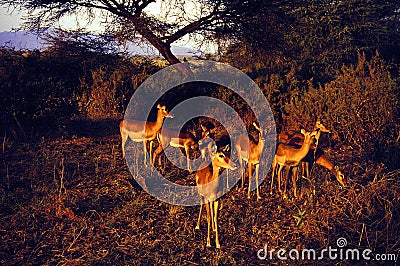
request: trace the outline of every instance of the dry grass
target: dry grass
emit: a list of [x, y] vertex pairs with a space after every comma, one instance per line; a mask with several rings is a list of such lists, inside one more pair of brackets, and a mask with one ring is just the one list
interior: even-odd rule
[[[312, 172], [317, 184], [316, 195], [307, 192], [307, 183], [303, 182], [304, 197], [298, 200], [292, 199], [285, 201], [277, 194], [269, 196], [269, 179], [261, 186], [262, 201], [247, 200], [245, 193], [235, 188], [222, 198], [222, 208], [219, 221], [221, 249], [205, 248], [206, 231], [204, 218], [201, 231], [195, 230], [199, 206], [183, 207], [169, 205], [159, 201], [144, 192], [132, 178], [121, 155], [120, 140], [117, 130], [117, 121], [107, 121], [107, 125], [101, 129], [104, 134], [85, 132], [76, 127], [73, 136], [55, 139], [44, 139], [37, 143], [5, 142], [2, 157], [0, 197], [1, 202], [0, 229], [0, 261], [1, 265], [51, 264], [70, 265], [93, 264], [127, 264], [131, 265], [148, 264], [169, 265], [173, 264], [190, 265], [240, 265], [283, 264], [276, 258], [272, 261], [260, 261], [257, 257], [257, 251], [267, 243], [269, 249], [313, 248], [320, 250], [330, 245], [335, 247], [337, 238], [346, 237], [349, 247], [362, 249], [369, 248], [376, 253], [400, 253], [400, 218], [400, 170], [387, 173], [375, 166], [347, 162], [343, 159], [346, 173], [351, 179], [349, 188], [341, 189], [330, 173], [316, 166]], [[186, 171], [175, 172], [174, 180], [194, 182], [194, 173], [188, 176]], [[300, 228], [293, 217], [300, 211], [305, 211], [304, 226]], [[345, 265], [350, 262], [335, 260], [338, 265]], [[332, 264], [332, 261], [319, 261], [319, 264]]]

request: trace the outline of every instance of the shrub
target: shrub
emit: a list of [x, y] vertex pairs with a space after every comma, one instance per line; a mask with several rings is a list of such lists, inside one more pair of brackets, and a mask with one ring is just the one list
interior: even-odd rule
[[81, 88], [83, 92], [79, 104], [81, 113], [90, 118], [109, 118], [122, 115], [133, 93], [142, 82], [153, 73], [157, 71], [158, 67], [154, 65], [152, 61], [141, 58], [135, 58], [131, 60], [121, 59], [116, 66], [102, 66], [97, 69], [91, 71], [91, 80], [81, 79]]
[[343, 66], [337, 73], [336, 79], [323, 86], [315, 88], [310, 82], [308, 91], [294, 99], [285, 108], [290, 115], [285, 119], [288, 127], [297, 128], [313, 124], [317, 117], [321, 117], [326, 125], [334, 130], [336, 139], [348, 155], [376, 162], [382, 162], [391, 168], [397, 168], [399, 164], [399, 155], [393, 151], [399, 151], [398, 133], [400, 128], [399, 122], [399, 91], [395, 81], [391, 76], [386, 63], [377, 54], [368, 62], [364, 54], [358, 54], [358, 65]]

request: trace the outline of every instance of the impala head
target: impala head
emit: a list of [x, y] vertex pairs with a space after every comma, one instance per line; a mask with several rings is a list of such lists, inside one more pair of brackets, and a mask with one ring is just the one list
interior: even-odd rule
[[320, 132], [327, 133], [331, 133], [331, 130], [327, 129], [321, 122], [318, 118], [318, 120], [316, 122], [314, 129], [315, 130], [320, 130]]
[[343, 187], [346, 186], [347, 181], [343, 173], [340, 171], [339, 166], [335, 165], [337, 166], [334, 166], [335, 175], [337, 179], [337, 180]]
[[202, 134], [202, 138], [210, 137], [214, 134], [217, 129], [211, 122], [205, 122], [201, 124]]
[[315, 141], [315, 136], [317, 135], [318, 131], [319, 130], [311, 131], [313, 132], [308, 132], [303, 129], [301, 129], [301, 133], [303, 134], [305, 138], [304, 137], [304, 142], [309, 141]]
[[212, 163], [213, 167], [215, 167], [226, 168], [230, 170], [235, 170], [236, 168], [236, 164], [227, 156], [225, 154], [223, 150], [223, 148], [221, 151], [217, 151], [217, 146], [213, 144], [211, 157], [212, 159]]
[[230, 144], [228, 144], [224, 146], [219, 148], [220, 151], [225, 152], [230, 152], [230, 147], [231, 149]]
[[174, 116], [168, 112], [165, 105], [162, 105], [158, 104], [157, 106], [158, 112], [158, 116], [160, 116], [164, 118], [173, 118]]
[[262, 141], [264, 140], [264, 133], [260, 127], [258, 126], [256, 122], [252, 122], [254, 123], [252, 124], [257, 131], [258, 131], [261, 142]]

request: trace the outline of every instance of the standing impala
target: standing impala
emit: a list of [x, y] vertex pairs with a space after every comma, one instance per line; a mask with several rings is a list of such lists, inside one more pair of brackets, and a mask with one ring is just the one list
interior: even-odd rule
[[282, 143], [278, 144], [277, 150], [272, 164], [272, 170], [271, 191], [272, 193], [273, 179], [274, 181], [275, 172], [277, 172], [278, 186], [279, 191], [281, 191], [281, 173], [284, 167], [287, 167], [286, 172], [286, 177], [283, 185], [284, 187], [284, 198], [287, 198], [287, 183], [289, 179], [290, 171], [292, 169], [292, 179], [294, 192], [294, 196], [297, 197], [297, 187], [296, 183], [297, 175], [297, 169], [300, 163], [310, 150], [310, 146], [315, 139], [315, 135], [317, 134], [317, 131], [307, 132], [302, 129], [300, 133], [304, 135], [304, 140], [302, 145], [299, 149], [283, 144]]
[[[323, 166], [334, 174], [338, 182], [343, 186], [345, 186], [347, 181], [344, 175], [341, 171], [338, 166], [334, 166], [330, 160], [326, 156], [324, 152], [318, 146], [318, 144], [321, 133], [331, 133], [318, 119], [313, 129], [318, 131], [316, 138], [316, 144], [312, 144], [309, 152], [303, 160], [302, 163], [302, 175], [306, 178], [310, 178], [309, 174], [314, 163]], [[304, 140], [304, 136], [300, 133], [295, 131], [290, 131], [288, 132], [281, 132], [279, 135], [279, 142], [288, 145], [298, 148], [301, 146]]]
[[[155, 139], [163, 124], [164, 118], [173, 118], [173, 116], [166, 110], [166, 106], [161, 106], [159, 103], [157, 106], [158, 111], [157, 112], [157, 119], [155, 122], [141, 121], [126, 119], [120, 122], [120, 131], [122, 139], [122, 147], [123, 157], [125, 157], [125, 146], [128, 136], [132, 141], [137, 142], [143, 142], [144, 152], [144, 163], [146, 166], [146, 151], [147, 141], [151, 141]], [[150, 157], [152, 153], [152, 146], [150, 143]]]
[[[285, 132], [281, 132], [278, 136], [278, 142], [286, 144], [292, 143], [296, 143], [301, 145], [304, 138], [304, 135], [297, 131], [291, 130]], [[331, 133], [331, 130], [327, 129], [321, 122], [318, 118], [314, 127], [313, 131], [318, 131], [316, 137], [315, 146], [317, 146], [321, 133]]]
[[252, 167], [254, 164], [255, 168], [256, 182], [256, 186], [257, 200], [261, 198], [259, 192], [258, 183], [259, 169], [260, 157], [263, 150], [265, 140], [264, 140], [262, 135], [262, 131], [258, 125], [253, 121], [253, 125], [258, 132], [259, 137], [258, 142], [247, 134], [240, 135], [235, 142], [235, 148], [237, 152], [239, 160], [240, 165], [240, 169], [242, 177], [242, 187], [244, 187], [244, 175], [243, 160], [247, 162], [248, 173], [249, 177], [248, 198], [250, 200], [250, 186], [252, 179]]
[[[309, 174], [313, 165], [315, 160], [315, 156], [318, 146], [321, 133], [331, 133], [331, 131], [324, 126], [318, 118], [314, 127], [314, 131], [317, 131], [317, 134], [315, 136], [315, 142], [311, 144], [310, 149], [308, 153], [302, 161], [301, 163], [302, 169], [302, 175], [307, 179], [309, 178]], [[279, 142], [292, 146], [297, 147], [301, 146], [304, 140], [304, 136], [299, 132], [293, 131], [287, 132], [281, 132], [278, 137], [279, 137]]]
[[182, 132], [178, 130], [174, 129], [167, 128], [163, 128], [158, 134], [157, 132], [157, 137], [159, 144], [157, 148], [154, 153], [153, 160], [153, 166], [155, 163], [156, 157], [160, 154], [162, 150], [168, 147], [169, 145], [173, 147], [180, 148], [185, 148], [185, 154], [187, 162], [187, 168], [190, 173], [192, 172], [190, 161], [190, 149], [195, 149], [197, 146], [197, 140], [193, 134], [189, 132]]
[[196, 184], [200, 198], [200, 209], [196, 229], [200, 229], [200, 223], [203, 204], [205, 204], [207, 213], [207, 228], [208, 226], [207, 242], [206, 246], [211, 248], [210, 241], [210, 225], [216, 233], [215, 241], [216, 243], [216, 248], [220, 248], [220, 245], [218, 235], [218, 203], [217, 199], [223, 191], [223, 185], [219, 181], [219, 173], [221, 168], [224, 168], [232, 170], [236, 170], [236, 165], [221, 151], [217, 151], [215, 144], [212, 148], [211, 158], [211, 162], [203, 162], [200, 166], [196, 174]]
[[[229, 135], [225, 134], [221, 135], [216, 139], [214, 135], [216, 128], [213, 123], [207, 121], [201, 124], [202, 132], [202, 139], [198, 141], [199, 147], [199, 151], [200, 149], [202, 159], [207, 161], [207, 157], [211, 158], [212, 149], [215, 144], [217, 147], [217, 151], [223, 151], [230, 159], [231, 153], [231, 141]], [[229, 170], [225, 168], [226, 174], [226, 188], [229, 189]]]

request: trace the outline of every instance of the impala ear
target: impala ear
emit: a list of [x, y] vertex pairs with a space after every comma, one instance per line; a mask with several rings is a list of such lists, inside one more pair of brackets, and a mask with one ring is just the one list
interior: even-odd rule
[[306, 131], [303, 129], [302, 128], [300, 132], [304, 135], [305, 135]]
[[259, 126], [258, 126], [256, 122], [253, 122], [253, 126], [261, 133], [261, 130]]
[[157, 109], [160, 109], [161, 107], [161, 105], [159, 103], [157, 106]]
[[225, 145], [222, 149], [222, 151], [226, 152], [230, 151], [230, 145], [229, 144]]
[[319, 129], [316, 130], [311, 133], [311, 136], [316, 136], [319, 130]]
[[339, 170], [339, 166], [335, 165], [334, 168], [335, 171], [338, 171]]

